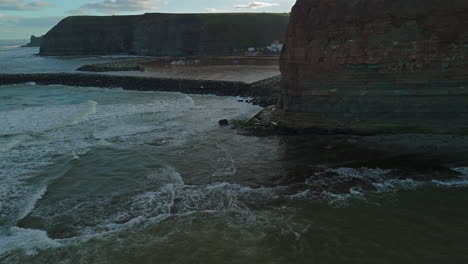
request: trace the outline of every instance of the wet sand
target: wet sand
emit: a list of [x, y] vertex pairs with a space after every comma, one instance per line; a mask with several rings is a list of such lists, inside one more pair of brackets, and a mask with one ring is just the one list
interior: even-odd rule
[[254, 66], [246, 65], [214, 65], [212, 66], [176, 66], [145, 68], [145, 71], [130, 71], [106, 72], [105, 74], [124, 76], [130, 76], [177, 79], [204, 80], [229, 81], [238, 81], [246, 83], [252, 83], [280, 75], [279, 66], [273, 65], [258, 65]]
[[139, 60], [130, 60], [99, 64], [87, 65], [79, 68], [78, 71], [85, 71], [98, 72], [111, 75], [144, 77], [193, 80], [207, 80], [252, 83], [267, 79], [281, 74], [279, 68], [279, 58], [272, 56], [265, 56], [261, 57], [217, 57], [195, 58], [190, 59], [184, 58], [158, 58]]

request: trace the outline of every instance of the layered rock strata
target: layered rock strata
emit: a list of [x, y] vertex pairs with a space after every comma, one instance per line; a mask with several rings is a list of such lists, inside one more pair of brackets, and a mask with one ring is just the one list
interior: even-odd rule
[[100, 54], [127, 54], [161, 56], [181, 56], [232, 55], [241, 54], [251, 47], [265, 47], [269, 45], [275, 40], [284, 40], [289, 18], [289, 14], [251, 14], [147, 14], [136, 16], [80, 16], [68, 17], [63, 20], [46, 34], [40, 51], [40, 55], [77, 55]]
[[464, 0], [298, 0], [292, 11], [285, 48], [282, 55], [281, 68], [283, 79], [282, 99], [279, 106], [281, 112], [283, 125], [294, 128], [316, 128], [332, 130], [408, 132], [468, 132], [468, 1]]

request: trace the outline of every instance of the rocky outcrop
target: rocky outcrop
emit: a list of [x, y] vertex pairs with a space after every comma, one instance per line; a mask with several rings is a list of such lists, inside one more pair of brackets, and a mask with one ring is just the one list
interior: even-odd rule
[[318, 128], [332, 131], [337, 130], [399, 132], [468, 132], [468, 1], [464, 0], [298, 0], [292, 12], [285, 48], [282, 55], [281, 66], [283, 77], [282, 99], [280, 106], [283, 125], [294, 128]]
[[139, 16], [110, 16], [104, 17], [82, 16], [68, 17], [63, 20], [45, 35], [43, 44], [41, 46], [40, 55], [67, 55], [102, 54], [127, 54], [161, 56], [233, 55], [242, 53], [250, 47], [265, 47], [275, 40], [284, 40], [286, 30], [289, 18], [289, 14], [264, 14], [147, 14]]
[[138, 62], [140, 61], [119, 61], [117, 62], [102, 63], [96, 64], [84, 65], [78, 68], [77, 71], [92, 72], [109, 72], [130, 71], [144, 71], [144, 67]]
[[40, 47], [44, 36], [37, 37], [33, 35], [30, 38], [30, 42], [27, 44], [22, 47]]

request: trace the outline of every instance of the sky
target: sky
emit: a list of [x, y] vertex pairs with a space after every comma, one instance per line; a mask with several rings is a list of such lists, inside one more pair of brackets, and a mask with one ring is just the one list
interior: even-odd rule
[[289, 12], [296, 0], [261, 0], [257, 1], [245, 0], [0, 0], [0, 40], [18, 40], [29, 39], [30, 35], [34, 35], [39, 36], [44, 34], [61, 20], [65, 17], [75, 15], [120, 15], [139, 14], [155, 12], [168, 13], [199, 13], [222, 12]]

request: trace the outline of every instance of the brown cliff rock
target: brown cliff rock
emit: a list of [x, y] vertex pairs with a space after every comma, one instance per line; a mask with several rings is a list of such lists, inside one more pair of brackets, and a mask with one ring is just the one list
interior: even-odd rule
[[468, 1], [464, 0], [298, 0], [292, 11], [285, 49], [282, 54], [281, 67], [283, 78], [283, 94], [280, 106], [284, 126], [296, 128], [320, 128], [330, 130], [386, 131], [395, 132], [468, 132]]

